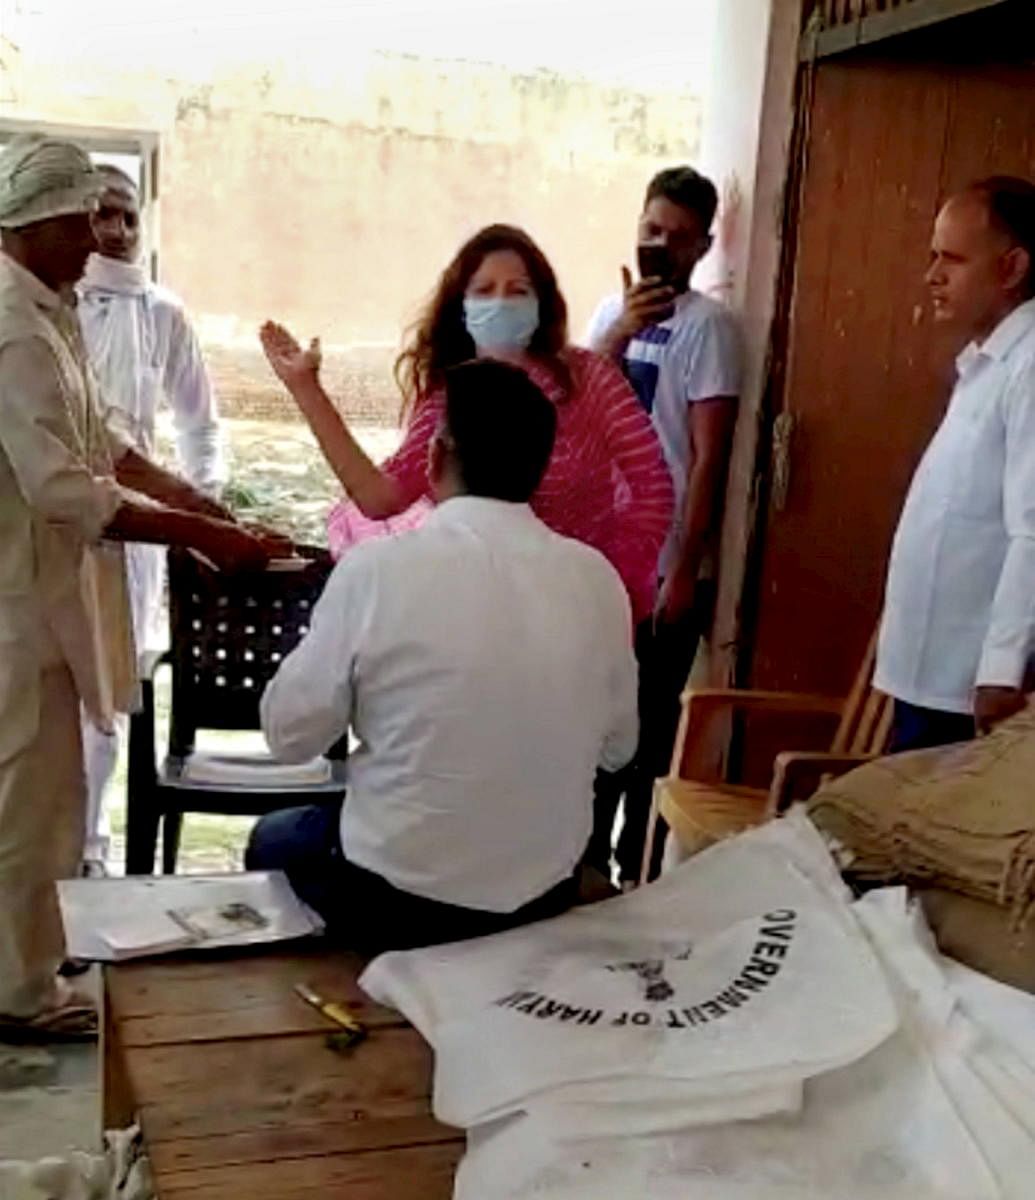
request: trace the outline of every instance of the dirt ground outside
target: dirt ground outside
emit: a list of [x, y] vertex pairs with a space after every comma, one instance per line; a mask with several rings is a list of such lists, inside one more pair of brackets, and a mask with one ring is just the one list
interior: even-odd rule
[[[326, 546], [326, 517], [329, 509], [344, 494], [306, 425], [301, 421], [228, 419], [223, 422], [230, 478], [224, 499], [242, 517], [263, 521], [290, 534], [296, 541]], [[377, 462], [387, 457], [399, 445], [399, 429], [385, 426], [362, 425], [350, 427], [362, 446]]]

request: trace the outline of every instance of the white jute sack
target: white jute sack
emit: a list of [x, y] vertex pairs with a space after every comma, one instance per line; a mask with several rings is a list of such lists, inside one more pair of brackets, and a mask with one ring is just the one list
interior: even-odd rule
[[549, 1106], [552, 1127], [570, 1136], [655, 1131], [797, 1109], [803, 1080], [859, 1059], [892, 1035], [898, 1022], [896, 1008], [875, 955], [851, 914], [846, 893], [819, 835], [804, 816], [796, 814], [710, 849], [648, 888], [550, 921], [479, 941], [384, 955], [371, 964], [360, 983], [374, 999], [400, 1009], [435, 1049], [434, 1111], [440, 1120], [466, 1129], [529, 1109], [539, 1101]]
[[667, 1136], [612, 1138], [569, 1138], [552, 1125], [549, 1105], [533, 1105], [529, 1114], [470, 1132], [468, 1153], [458, 1174], [455, 1200], [621, 1200], [632, 1196], [655, 1200], [1017, 1200], [1031, 1196], [1035, 1165], [1035, 998], [937, 957], [931, 938], [900, 888], [872, 894], [853, 908], [884, 966], [902, 1016], [900, 1029], [877, 1049], [852, 1064], [804, 1083], [804, 1108], [796, 1117], [684, 1130]]

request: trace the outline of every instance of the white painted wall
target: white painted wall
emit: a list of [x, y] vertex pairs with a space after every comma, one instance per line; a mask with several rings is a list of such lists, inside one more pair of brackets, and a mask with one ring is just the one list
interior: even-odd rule
[[722, 295], [741, 316], [748, 362], [728, 487], [722, 546], [719, 598], [706, 672], [717, 685], [729, 682], [734, 664], [740, 603], [753, 510], [758, 429], [782, 240], [781, 221], [793, 116], [794, 85], [797, 72], [801, 0], [721, 0], [716, 12], [711, 78], [705, 95], [701, 166], [718, 184], [724, 205], [719, 219], [715, 249], [702, 266], [702, 284]]

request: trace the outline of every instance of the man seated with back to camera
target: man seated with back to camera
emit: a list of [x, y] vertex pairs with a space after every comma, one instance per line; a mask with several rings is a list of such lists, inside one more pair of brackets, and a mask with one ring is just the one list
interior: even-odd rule
[[350, 729], [359, 743], [349, 760], [345, 804], [301, 807], [270, 814], [256, 823], [245, 858], [249, 869], [283, 869], [297, 894], [324, 917], [332, 934], [367, 953], [485, 935], [561, 913], [576, 900], [577, 872], [591, 831], [594, 772], [628, 763], [637, 743], [636, 684], [629, 605], [620, 577], [599, 551], [551, 532], [528, 507], [551, 454], [556, 430], [555, 406], [518, 367], [483, 359], [447, 371], [445, 416], [429, 450], [429, 474], [437, 507], [420, 530], [357, 546], [338, 564], [314, 612], [310, 631], [271, 681], [262, 700], [262, 725], [272, 751], [283, 760], [302, 761], [326, 751]]

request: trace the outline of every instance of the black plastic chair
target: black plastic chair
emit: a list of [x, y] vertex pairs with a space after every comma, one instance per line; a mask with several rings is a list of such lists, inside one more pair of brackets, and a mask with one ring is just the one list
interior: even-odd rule
[[[307, 630], [312, 610], [334, 565], [325, 551], [300, 550], [308, 562], [304, 569], [228, 575], [211, 569], [187, 550], [169, 551], [170, 650], [141, 664], [141, 706], [130, 723], [126, 852], [127, 874], [153, 874], [158, 832], [161, 824], [164, 873], [174, 873], [184, 813], [256, 815], [299, 804], [340, 801], [343, 796], [347, 738], [331, 750], [326, 758], [302, 768], [280, 764], [268, 754], [216, 754], [194, 750], [197, 730], [257, 730], [260, 726], [259, 703], [264, 687]], [[161, 765], [156, 761], [154, 675], [162, 661], [172, 664], [172, 697], [168, 753]]]

